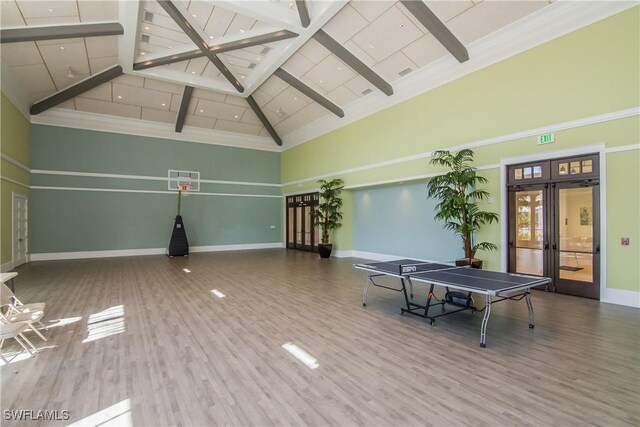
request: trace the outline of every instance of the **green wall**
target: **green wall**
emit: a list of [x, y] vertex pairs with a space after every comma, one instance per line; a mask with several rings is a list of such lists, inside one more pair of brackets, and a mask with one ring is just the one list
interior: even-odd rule
[[[282, 242], [281, 219], [282, 201], [279, 188], [280, 153], [102, 132], [38, 125], [33, 125], [31, 134], [32, 196], [30, 215], [30, 246], [32, 254], [67, 252], [165, 248], [168, 244], [177, 207], [177, 192], [166, 194], [168, 169], [200, 171], [200, 179], [252, 183], [248, 185], [235, 185], [227, 183], [201, 183], [200, 192], [183, 197], [181, 212], [191, 246], [274, 243]], [[131, 176], [132, 177], [78, 176], [80, 172]], [[160, 180], [135, 179], [136, 177], [156, 177]], [[271, 186], [255, 184], [277, 184]]]
[[18, 193], [29, 197], [30, 192], [28, 187], [30, 183], [30, 176], [28, 172], [4, 158], [6, 156], [29, 168], [30, 162], [30, 123], [2, 92], [0, 104], [0, 150], [3, 156], [0, 165], [0, 173], [2, 177], [0, 185], [0, 211], [1, 215], [0, 228], [0, 265], [12, 261], [12, 193]]
[[[437, 168], [430, 167], [426, 156], [411, 161], [349, 173], [341, 171], [502, 136], [551, 125], [639, 107], [640, 79], [639, 7], [636, 7], [473, 73], [283, 152], [282, 169], [283, 194], [317, 186], [314, 180], [300, 181], [318, 175], [340, 176], [352, 188], [376, 182], [438, 172]], [[606, 155], [607, 175], [607, 283], [610, 288], [640, 291], [637, 262], [640, 257], [640, 236], [637, 223], [640, 201], [640, 181], [622, 170], [637, 171], [640, 167], [640, 157], [637, 149]], [[602, 143], [609, 149], [637, 144], [640, 140], [640, 121], [638, 115], [556, 131], [556, 143], [538, 146], [534, 136], [475, 147], [477, 165], [490, 168], [481, 172], [490, 179], [487, 189], [494, 195], [494, 203], [486, 208], [500, 213], [500, 160], [509, 158], [545, 154], [552, 156], [554, 152]], [[495, 224], [483, 230], [480, 238], [500, 244], [501, 224]], [[352, 228], [339, 230], [336, 241], [340, 250], [359, 249], [344, 235], [352, 233]], [[501, 251], [482, 255], [490, 269], [500, 269]], [[632, 246], [623, 247], [619, 245], [620, 236], [631, 236]], [[636, 221], [617, 222], [631, 217]]]

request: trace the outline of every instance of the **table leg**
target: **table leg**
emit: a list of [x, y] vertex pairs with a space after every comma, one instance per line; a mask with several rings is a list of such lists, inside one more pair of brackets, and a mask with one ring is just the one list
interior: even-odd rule
[[529, 328], [534, 328], [534, 315], [533, 308], [530, 296], [530, 289], [528, 289], [525, 294], [525, 300], [527, 305], [529, 318]]
[[413, 285], [412, 281], [409, 281], [410, 289], [410, 295], [411, 299], [413, 299], [414, 293]]
[[369, 274], [367, 274], [365, 288], [364, 286], [363, 293], [363, 306], [366, 306], [367, 300], [367, 296], [369, 285], [370, 287], [371, 275]]
[[491, 295], [486, 295], [486, 304], [484, 312], [484, 315], [481, 328], [481, 334], [480, 347], [485, 348], [486, 346], [486, 331], [489, 318], [491, 313], [492, 299]]

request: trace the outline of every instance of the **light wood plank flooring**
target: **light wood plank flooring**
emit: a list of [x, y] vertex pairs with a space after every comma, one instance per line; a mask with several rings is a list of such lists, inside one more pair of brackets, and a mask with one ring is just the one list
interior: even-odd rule
[[[528, 330], [525, 302], [496, 303], [490, 320], [486, 350], [478, 346], [481, 315], [466, 312], [440, 319], [434, 328], [415, 316], [401, 317], [402, 294], [376, 288], [370, 290], [368, 307], [360, 305], [365, 274], [350, 267], [357, 259], [320, 260], [315, 254], [282, 250], [201, 254], [172, 259], [162, 256], [32, 263], [19, 268], [15, 291], [23, 301], [46, 301], [49, 343], [33, 340], [42, 350], [37, 357], [13, 363], [19, 374], [4, 366], [1, 373], [3, 426], [62, 425], [81, 420], [88, 426], [107, 420], [120, 425], [387, 425], [640, 425], [640, 319], [638, 310], [535, 290], [533, 297], [536, 330]], [[6, 421], [4, 410], [69, 410], [70, 421]], [[318, 369], [309, 369], [281, 347], [291, 341], [317, 359]], [[222, 299], [210, 293], [213, 288], [227, 295]], [[4, 352], [18, 349], [6, 342]]]

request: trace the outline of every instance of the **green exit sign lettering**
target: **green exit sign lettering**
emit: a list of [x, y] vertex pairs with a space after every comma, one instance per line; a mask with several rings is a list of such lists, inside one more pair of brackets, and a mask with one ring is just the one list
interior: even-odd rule
[[538, 136], [538, 144], [544, 144], [553, 143], [555, 140], [555, 134], [553, 133], [546, 133], [548, 134], [543, 134]]

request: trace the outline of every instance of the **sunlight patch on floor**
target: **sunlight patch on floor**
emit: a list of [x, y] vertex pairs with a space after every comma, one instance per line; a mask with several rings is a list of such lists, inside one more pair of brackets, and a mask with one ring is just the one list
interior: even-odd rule
[[290, 343], [283, 344], [282, 347], [297, 359], [309, 368], [314, 370], [320, 366], [316, 359], [309, 354], [305, 351], [293, 343], [289, 342]]
[[77, 427], [81, 426], [86, 427], [109, 426], [132, 427], [133, 423], [131, 408], [131, 403], [130, 399], [125, 399], [109, 407], [81, 419], [73, 423], [68, 425], [68, 427]]
[[82, 341], [82, 343], [90, 342], [125, 332], [124, 306], [118, 305], [119, 306], [114, 306], [100, 312], [90, 315], [87, 324], [88, 333], [87, 338]]

